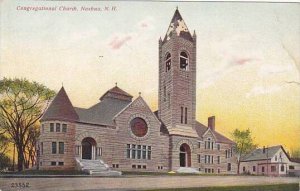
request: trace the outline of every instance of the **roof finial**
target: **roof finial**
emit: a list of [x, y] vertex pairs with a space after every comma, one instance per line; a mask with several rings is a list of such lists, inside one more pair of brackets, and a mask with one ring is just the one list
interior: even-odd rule
[[139, 96], [141, 96], [141, 92], [139, 92]]
[[178, 10], [178, 6], [176, 6], [176, 10]]
[[62, 83], [62, 87], [64, 87], [63, 82]]
[[117, 81], [115, 84], [116, 88], [117, 86]]

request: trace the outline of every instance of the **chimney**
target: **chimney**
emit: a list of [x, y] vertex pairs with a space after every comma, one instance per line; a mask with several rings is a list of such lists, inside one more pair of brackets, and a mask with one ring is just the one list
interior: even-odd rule
[[208, 127], [212, 129], [213, 130], [215, 130], [215, 116], [212, 116], [208, 118]]

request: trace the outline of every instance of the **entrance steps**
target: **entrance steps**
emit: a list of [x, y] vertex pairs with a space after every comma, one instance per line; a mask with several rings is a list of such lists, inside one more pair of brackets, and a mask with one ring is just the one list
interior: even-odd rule
[[122, 175], [122, 173], [118, 171], [114, 171], [110, 169], [110, 167], [101, 160], [92, 160], [80, 159], [76, 158], [77, 169], [84, 172], [88, 173], [89, 175], [106, 176], [118, 176]]
[[196, 168], [188, 167], [181, 167], [177, 169], [176, 172], [179, 173], [191, 173], [196, 174], [201, 172]]

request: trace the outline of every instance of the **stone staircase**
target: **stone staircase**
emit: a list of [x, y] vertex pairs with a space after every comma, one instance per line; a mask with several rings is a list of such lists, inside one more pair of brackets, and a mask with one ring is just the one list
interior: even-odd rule
[[122, 173], [118, 171], [114, 171], [110, 169], [110, 167], [101, 160], [90, 160], [80, 159], [76, 158], [77, 170], [79, 170], [85, 172], [90, 175], [105, 176], [118, 176], [122, 175]]
[[200, 173], [198, 170], [198, 169], [190, 167], [181, 167], [177, 169], [176, 172], [179, 173], [191, 173], [196, 174]]

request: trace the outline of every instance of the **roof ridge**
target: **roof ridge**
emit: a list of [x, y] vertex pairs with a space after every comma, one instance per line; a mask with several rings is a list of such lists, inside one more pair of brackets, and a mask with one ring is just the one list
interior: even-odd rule
[[215, 130], [213, 130], [208, 127], [200, 122], [196, 120], [196, 124], [195, 129], [198, 134], [199, 137], [202, 137], [207, 131], [208, 130], [210, 129], [219, 142], [223, 142], [232, 144], [233, 143], [235, 142], [233, 141], [220, 133]]
[[[122, 99], [130, 101], [132, 101], [130, 100], [134, 97], [128, 93], [117, 86], [114, 86], [114, 87], [105, 92], [100, 98], [101, 101], [105, 98], [109, 97], [117, 99]], [[121, 96], [118, 96], [119, 95]]]

